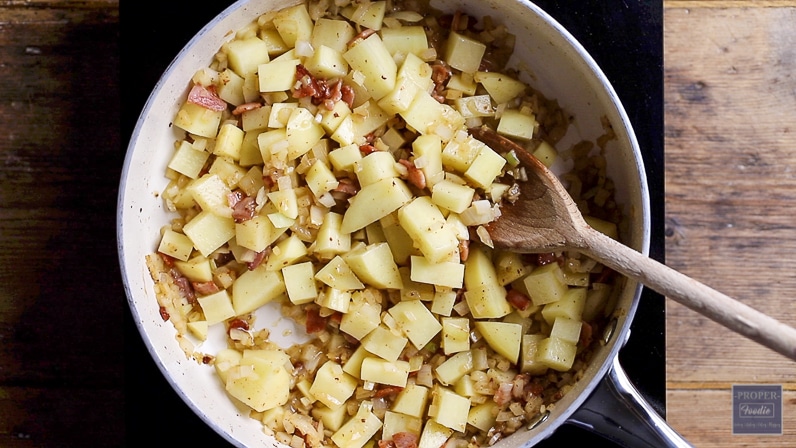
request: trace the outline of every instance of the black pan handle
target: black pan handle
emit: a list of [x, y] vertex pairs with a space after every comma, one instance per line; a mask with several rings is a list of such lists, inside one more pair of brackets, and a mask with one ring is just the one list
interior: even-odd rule
[[691, 444], [673, 429], [668, 424], [641, 395], [632, 383], [618, 361], [618, 357], [615, 357], [611, 368], [586, 401], [572, 415], [566, 422], [595, 433], [624, 447], [633, 448], [647, 447], [652, 448], [692, 448]]

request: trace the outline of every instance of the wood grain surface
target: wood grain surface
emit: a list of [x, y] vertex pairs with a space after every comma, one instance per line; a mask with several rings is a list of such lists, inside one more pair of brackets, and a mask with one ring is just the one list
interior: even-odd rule
[[[119, 345], [125, 306], [116, 254], [114, 229], [90, 224], [94, 222], [114, 222], [118, 173], [97, 175], [96, 169], [120, 170], [126, 144], [119, 139], [119, 0], [0, 0], [0, 115], [4, 127], [0, 135], [0, 386], [0, 447], [124, 446], [124, 360]], [[796, 1], [664, 1], [666, 158], [666, 261], [671, 266], [792, 325], [796, 325], [796, 278], [793, 267], [796, 261], [796, 7]], [[667, 419], [697, 447], [796, 446], [796, 365], [671, 302], [667, 308]], [[731, 385], [736, 384], [771, 384], [784, 386], [783, 436], [732, 436]]]
[[[665, 130], [666, 258], [669, 265], [791, 325], [796, 327], [796, 277], [792, 268], [796, 259], [796, 87], [796, 2], [664, 1]], [[698, 447], [761, 446], [796, 446], [796, 363], [736, 335], [681, 306], [667, 302], [667, 417], [671, 425]], [[783, 436], [732, 435], [732, 384], [771, 384], [783, 386]]]

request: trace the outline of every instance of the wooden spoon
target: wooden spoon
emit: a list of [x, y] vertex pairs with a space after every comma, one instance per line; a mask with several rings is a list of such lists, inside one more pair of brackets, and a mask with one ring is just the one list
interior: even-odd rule
[[529, 181], [519, 182], [520, 196], [514, 204], [503, 204], [499, 218], [485, 226], [495, 247], [526, 253], [550, 252], [565, 250], [578, 251], [676, 301], [740, 334], [765, 346], [791, 359], [796, 360], [796, 329], [789, 326], [656, 261], [616, 241], [588, 225], [570, 195], [552, 172], [524, 148], [487, 127], [470, 128], [470, 134], [502, 154], [513, 150], [526, 169]]

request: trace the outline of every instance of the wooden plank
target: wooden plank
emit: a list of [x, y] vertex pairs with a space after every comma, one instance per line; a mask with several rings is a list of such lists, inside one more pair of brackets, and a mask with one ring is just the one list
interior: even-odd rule
[[[789, 324], [796, 325], [796, 310], [791, 303], [796, 284], [791, 268], [796, 259], [796, 223], [793, 219], [796, 185], [796, 130], [794, 118], [796, 107], [796, 51], [796, 10], [794, 2], [667, 1], [664, 5], [665, 95], [666, 259], [669, 265]], [[756, 446], [793, 446], [796, 442], [796, 364], [741, 337], [671, 301], [667, 305], [667, 421], [697, 447]], [[779, 437], [732, 436], [730, 386], [743, 383], [762, 384], [782, 384], [785, 390], [784, 435]]]
[[782, 429], [784, 434], [767, 436], [755, 435], [732, 434], [732, 390], [728, 388], [719, 390], [676, 390], [667, 392], [667, 421], [695, 446], [703, 448], [750, 447], [780, 447], [793, 446], [793, 440], [796, 440], [796, 391], [783, 391]]

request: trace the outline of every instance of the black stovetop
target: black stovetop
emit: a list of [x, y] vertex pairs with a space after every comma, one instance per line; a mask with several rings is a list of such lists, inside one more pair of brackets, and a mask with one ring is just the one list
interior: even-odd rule
[[[557, 20], [579, 40], [604, 71], [620, 97], [637, 134], [646, 167], [652, 206], [652, 240], [650, 255], [660, 261], [664, 261], [663, 214], [663, 85], [662, 2], [649, 0], [536, 0], [537, 4]], [[222, 8], [200, 7], [192, 0], [171, 0], [166, 11], [156, 2], [138, 0], [121, 4], [122, 46], [122, 127], [125, 146], [146, 99], [165, 68], [190, 38]], [[127, 438], [129, 442], [152, 441], [165, 429], [178, 429], [180, 441], [187, 446], [224, 446], [226, 442], [196, 416], [171, 388], [158, 370], [142, 342], [128, 310], [125, 321], [126, 393]], [[620, 353], [620, 359], [631, 380], [661, 414], [665, 408], [665, 350], [663, 298], [655, 292], [645, 290], [632, 327], [630, 340]], [[553, 446], [564, 443], [587, 442], [593, 447], [614, 446], [600, 437], [573, 426], [563, 425], [554, 435], [538, 446]]]

